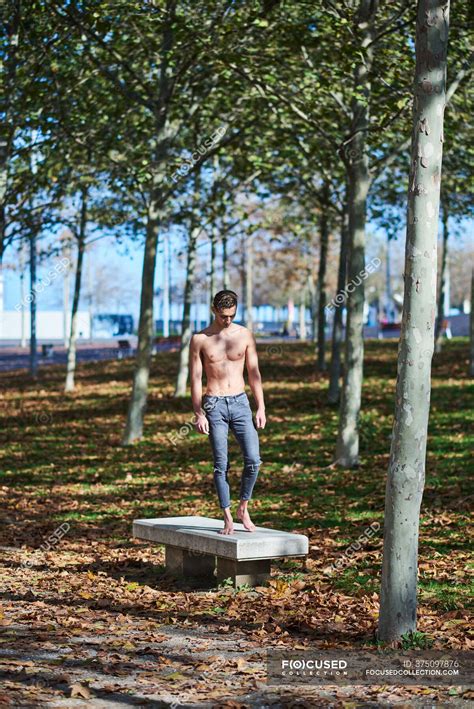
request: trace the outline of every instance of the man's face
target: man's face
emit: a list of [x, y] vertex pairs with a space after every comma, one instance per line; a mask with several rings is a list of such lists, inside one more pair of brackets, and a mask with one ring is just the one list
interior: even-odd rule
[[221, 310], [218, 310], [213, 307], [213, 313], [214, 311], [216, 321], [220, 327], [227, 328], [231, 325], [234, 318], [235, 318], [237, 308], [238, 307], [234, 306], [230, 308], [225, 308]]

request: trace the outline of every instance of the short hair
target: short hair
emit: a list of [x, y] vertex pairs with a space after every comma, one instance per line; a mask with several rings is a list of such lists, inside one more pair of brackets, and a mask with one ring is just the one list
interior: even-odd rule
[[222, 310], [227, 308], [231, 308], [237, 305], [238, 299], [237, 295], [234, 291], [225, 289], [220, 291], [215, 295], [213, 299], [213, 303], [214, 307], [218, 310]]

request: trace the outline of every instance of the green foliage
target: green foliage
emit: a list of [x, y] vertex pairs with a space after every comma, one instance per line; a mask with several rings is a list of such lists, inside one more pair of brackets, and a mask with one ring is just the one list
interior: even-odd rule
[[428, 636], [422, 632], [415, 631], [402, 635], [401, 640], [403, 650], [418, 649], [422, 649], [422, 650], [431, 648], [433, 644], [433, 640]]

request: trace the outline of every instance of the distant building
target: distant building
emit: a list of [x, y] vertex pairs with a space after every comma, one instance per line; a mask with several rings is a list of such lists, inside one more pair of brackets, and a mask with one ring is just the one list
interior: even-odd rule
[[[71, 315], [68, 311], [66, 318], [63, 310], [53, 311], [46, 311], [38, 310], [36, 316], [36, 335], [38, 340], [64, 340], [70, 333]], [[19, 341], [23, 338], [30, 339], [30, 311], [26, 309], [22, 312], [17, 310], [5, 310], [0, 313], [0, 340], [4, 341], [11, 340]], [[90, 324], [90, 314], [86, 311], [78, 311], [78, 339], [90, 339], [91, 335]]]

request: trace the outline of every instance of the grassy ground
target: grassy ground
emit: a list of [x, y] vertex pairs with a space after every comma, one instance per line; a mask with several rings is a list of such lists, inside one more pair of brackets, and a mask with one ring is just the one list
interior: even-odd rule
[[[0, 481], [2, 534], [0, 675], [4, 680], [0, 702], [14, 706], [123, 706], [123, 702], [143, 706], [238, 706], [278, 706], [343, 706], [346, 701], [404, 702], [468, 699], [462, 689], [395, 688], [376, 686], [325, 692], [302, 685], [288, 691], [265, 685], [264, 647], [373, 647], [378, 612], [385, 483], [394, 407], [397, 342], [369, 341], [366, 346], [361, 422], [361, 465], [356, 471], [331, 468], [337, 430], [337, 409], [326, 404], [327, 377], [315, 373], [313, 348], [310, 344], [259, 345], [269, 424], [260, 434], [262, 465], [250, 509], [256, 524], [306, 534], [311, 539], [308, 562], [286, 560], [274, 565], [272, 580], [261, 588], [236, 591], [225, 586], [208, 591], [176, 582], [165, 575], [163, 549], [131, 539], [131, 522], [136, 517], [188, 515], [218, 516], [219, 510], [212, 480], [209, 440], [192, 430], [190, 399], [172, 400], [177, 354], [161, 354], [153, 359], [151, 387], [143, 441], [130, 448], [119, 447], [134, 361], [128, 360], [80, 364], [75, 393], [66, 396], [62, 391], [64, 368], [48, 366], [33, 383], [24, 372], [0, 375]], [[419, 576], [419, 643], [455, 650], [469, 650], [468, 601], [472, 594], [468, 568], [469, 510], [472, 495], [467, 472], [472, 445], [472, 380], [467, 379], [468, 340], [454, 339], [434, 359], [425, 492], [422, 505]], [[350, 559], [343, 553], [370, 524], [381, 527]], [[241, 468], [238, 445], [232, 440], [230, 448], [234, 502]], [[48, 537], [61, 524], [67, 532], [57, 544], [48, 543]], [[341, 564], [336, 572], [330, 566], [339, 559]]]

